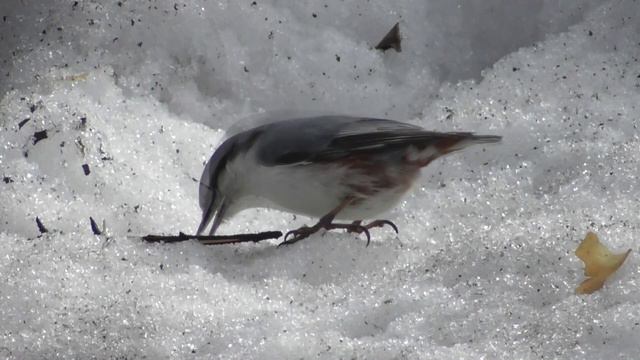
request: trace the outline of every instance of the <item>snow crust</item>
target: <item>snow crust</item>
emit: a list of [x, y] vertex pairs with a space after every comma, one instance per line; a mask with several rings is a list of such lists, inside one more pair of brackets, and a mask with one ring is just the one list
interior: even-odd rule
[[[0, 3], [0, 307], [0, 358], [236, 359], [335, 358], [384, 359], [603, 359], [636, 358], [639, 350], [640, 286], [637, 255], [640, 220], [640, 145], [638, 109], [640, 102], [640, 3], [633, 1], [331, 1], [40, 1]], [[209, 247], [196, 243], [146, 244], [136, 236], [154, 233], [194, 232], [200, 218], [196, 184], [205, 163], [230, 127], [243, 125], [252, 115], [281, 110], [315, 113], [344, 113], [393, 118], [437, 130], [460, 130], [504, 136], [501, 145], [472, 148], [432, 163], [403, 203], [386, 216], [400, 227], [399, 237], [387, 229], [375, 229], [370, 247], [355, 235], [331, 232], [279, 249], [277, 242]], [[634, 249], [628, 261], [601, 291], [587, 297], [573, 294], [583, 277], [582, 265], [573, 252], [588, 230], [596, 231], [613, 250]], [[287, 230], [315, 220], [271, 210], [258, 209], [244, 212], [220, 228], [223, 233]], [[402, 53], [376, 51], [372, 48], [398, 20], [403, 34]], [[93, 236], [88, 216], [94, 218], [106, 234]], [[36, 216], [49, 232], [39, 232]]]

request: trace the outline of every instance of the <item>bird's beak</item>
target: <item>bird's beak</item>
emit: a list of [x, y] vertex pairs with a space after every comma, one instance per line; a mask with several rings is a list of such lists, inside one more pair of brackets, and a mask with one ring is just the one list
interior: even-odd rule
[[205, 231], [208, 225], [213, 218], [213, 223], [209, 231], [209, 235], [213, 235], [217, 229], [224, 219], [226, 211], [228, 207], [226, 202], [225, 197], [217, 197], [215, 200], [210, 202], [208, 207], [203, 210], [203, 214], [202, 219], [197, 231], [197, 235], [202, 235]]
[[221, 198], [221, 203], [215, 215], [211, 228], [209, 232], [209, 235], [213, 235], [217, 229], [224, 219], [228, 207], [225, 198]]

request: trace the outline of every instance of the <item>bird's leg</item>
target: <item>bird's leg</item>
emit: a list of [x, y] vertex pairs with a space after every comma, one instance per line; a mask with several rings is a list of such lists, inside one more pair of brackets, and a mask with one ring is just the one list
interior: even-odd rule
[[[284, 240], [279, 246], [285, 245], [289, 245], [306, 238], [311, 235], [315, 233], [321, 229], [325, 229], [329, 230], [333, 228], [336, 224], [332, 223], [338, 213], [355, 200], [353, 197], [348, 197], [337, 207], [324, 216], [314, 225], [310, 227], [305, 225], [295, 230], [291, 230], [285, 234]], [[291, 239], [287, 240], [290, 235], [294, 235]]]

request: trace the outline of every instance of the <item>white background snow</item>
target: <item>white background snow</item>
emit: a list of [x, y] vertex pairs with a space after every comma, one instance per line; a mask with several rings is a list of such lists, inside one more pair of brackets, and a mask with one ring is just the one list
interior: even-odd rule
[[[640, 351], [640, 273], [638, 269], [640, 135], [640, 4], [636, 1], [410, 1], [144, 0], [72, 1], [3, 0], [0, 9], [0, 358], [229, 359], [350, 358], [363, 359], [633, 359]], [[336, 232], [316, 235], [291, 247], [276, 248], [277, 242], [207, 247], [193, 241], [179, 244], [146, 244], [136, 235], [193, 233], [200, 219], [196, 180], [227, 129], [255, 113], [282, 109], [378, 116], [410, 122], [435, 130], [461, 130], [503, 135], [503, 144], [469, 149], [432, 163], [403, 203], [386, 216], [400, 227], [399, 237], [388, 229], [375, 229], [369, 248], [362, 237]], [[601, 291], [587, 297], [573, 294], [583, 277], [583, 265], [572, 253], [589, 229], [617, 252], [634, 249], [629, 259]], [[262, 209], [246, 211], [221, 227], [222, 234], [290, 229], [316, 220]], [[372, 48], [397, 21], [403, 35], [402, 52], [381, 52]], [[107, 236], [93, 236], [88, 216], [107, 226]], [[41, 235], [34, 219], [38, 217], [49, 231]], [[47, 138], [36, 142], [33, 134], [46, 130]]]

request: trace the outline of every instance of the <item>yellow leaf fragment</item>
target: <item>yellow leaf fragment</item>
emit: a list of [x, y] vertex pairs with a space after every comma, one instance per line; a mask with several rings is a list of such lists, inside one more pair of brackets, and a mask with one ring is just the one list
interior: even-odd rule
[[596, 234], [592, 232], [588, 232], [585, 238], [578, 247], [575, 252], [576, 256], [582, 260], [585, 264], [585, 276], [589, 277], [580, 284], [576, 289], [576, 293], [581, 294], [591, 294], [602, 287], [606, 279], [618, 269], [624, 262], [631, 251], [630, 248], [626, 253], [620, 254], [613, 254], [608, 248], [601, 244]]
[[63, 80], [68, 81], [76, 82], [79, 81], [83, 81], [87, 80], [88, 76], [88, 74], [86, 73], [80, 73], [82, 74], [69, 75], [64, 77]]

